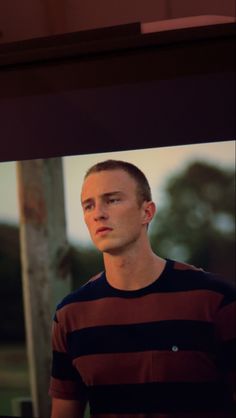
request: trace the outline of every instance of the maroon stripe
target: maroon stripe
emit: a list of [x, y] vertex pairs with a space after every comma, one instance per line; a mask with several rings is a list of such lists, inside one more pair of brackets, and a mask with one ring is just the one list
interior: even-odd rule
[[193, 265], [188, 264], [181, 262], [175, 261], [174, 264], [173, 268], [176, 270], [184, 270], [201, 271], [205, 271], [201, 268], [199, 268]]
[[64, 353], [67, 352], [66, 340], [64, 335], [61, 331], [61, 329], [60, 325], [56, 322], [53, 323], [52, 340], [52, 350]]
[[196, 291], [178, 292], [170, 294], [166, 293], [157, 293], [144, 296], [137, 299], [106, 298], [93, 301], [79, 302], [72, 303], [63, 307], [58, 313], [58, 319], [62, 326], [65, 325], [68, 332], [80, 329], [94, 326], [124, 324], [141, 323], [166, 320], [195, 320], [211, 322], [215, 314], [216, 309], [222, 298], [220, 294], [207, 290], [194, 290]]
[[217, 331], [222, 339], [226, 341], [232, 339], [236, 337], [236, 302], [234, 302], [230, 304], [223, 307], [219, 312], [217, 317], [216, 318], [217, 327]]
[[75, 367], [78, 368], [87, 385], [130, 384], [153, 382], [187, 382], [192, 382], [211, 381], [216, 380], [218, 376], [214, 365], [205, 353], [186, 351], [169, 351], [160, 351], [156, 352], [150, 351], [145, 352], [106, 354], [84, 356], [74, 360]]
[[79, 400], [79, 395], [78, 386], [76, 382], [74, 381], [64, 380], [62, 381], [58, 379], [51, 377], [50, 381], [49, 394], [51, 397], [65, 399], [75, 399]]

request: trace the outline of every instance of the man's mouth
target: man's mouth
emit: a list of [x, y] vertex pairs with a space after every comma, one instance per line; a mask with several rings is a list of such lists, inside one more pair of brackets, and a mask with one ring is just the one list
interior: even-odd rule
[[99, 234], [101, 234], [107, 232], [112, 231], [112, 228], [106, 227], [101, 227], [96, 230], [96, 235]]

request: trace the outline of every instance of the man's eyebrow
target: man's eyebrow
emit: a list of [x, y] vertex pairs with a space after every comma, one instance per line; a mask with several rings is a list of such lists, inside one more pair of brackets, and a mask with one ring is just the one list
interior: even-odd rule
[[[107, 192], [101, 195], [100, 197], [102, 198], [106, 198], [119, 195], [123, 195], [124, 193], [121, 191], [110, 191], [112, 192]], [[82, 201], [81, 202], [82, 206], [83, 205], [90, 202], [94, 200], [92, 197], [90, 198], [88, 198]]]
[[125, 194], [121, 191], [111, 191], [113, 192], [108, 192], [101, 195], [101, 197], [109, 197], [115, 195], [121, 195]]

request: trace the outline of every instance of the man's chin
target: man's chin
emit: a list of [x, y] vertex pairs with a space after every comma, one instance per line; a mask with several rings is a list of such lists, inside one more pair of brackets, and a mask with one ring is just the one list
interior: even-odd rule
[[128, 249], [130, 245], [132, 245], [135, 240], [128, 242], [123, 241], [125, 240], [117, 239], [103, 239], [105, 240], [100, 240], [96, 242], [94, 240], [94, 243], [97, 249], [105, 255], [105, 254], [112, 255], [122, 255]]
[[100, 245], [98, 248], [98, 250], [105, 254], [112, 254], [116, 252], [118, 250], [116, 249], [118, 248], [107, 245]]
[[119, 245], [116, 244], [118, 243], [104, 242], [100, 242], [95, 244], [98, 250], [105, 254], [114, 255], [120, 253], [121, 249]]
[[101, 250], [104, 255], [116, 256], [121, 255], [124, 253], [125, 249], [125, 247], [116, 245], [112, 246], [107, 246], [105, 247]]

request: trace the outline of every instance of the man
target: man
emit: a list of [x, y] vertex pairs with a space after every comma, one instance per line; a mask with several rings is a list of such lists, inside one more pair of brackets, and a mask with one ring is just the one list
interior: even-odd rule
[[213, 275], [195, 267], [167, 259], [162, 259], [152, 251], [147, 232], [148, 226], [155, 214], [155, 207], [146, 177], [135, 165], [121, 161], [107, 160], [92, 167], [85, 176], [81, 196], [84, 218], [94, 244], [103, 254], [105, 271], [68, 296], [58, 305], [53, 328], [53, 362], [50, 392], [52, 399], [52, 418], [80, 418], [84, 416], [85, 405], [89, 402], [91, 416], [97, 418], [224, 418], [233, 416], [233, 364], [235, 341], [235, 291]]

